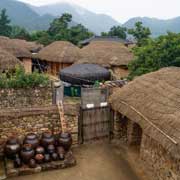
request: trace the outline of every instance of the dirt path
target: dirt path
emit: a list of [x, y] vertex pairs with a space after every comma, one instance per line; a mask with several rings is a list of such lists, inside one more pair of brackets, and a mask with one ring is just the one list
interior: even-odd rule
[[74, 153], [77, 159], [77, 166], [69, 169], [52, 171], [42, 173], [34, 175], [18, 177], [16, 178], [10, 178], [13, 180], [72, 180], [127, 180], [143, 180], [147, 179], [143, 177], [139, 177], [127, 160], [126, 155], [123, 151], [113, 145], [103, 143], [103, 144], [99, 143], [98, 144], [84, 145], [82, 147], [74, 149]]

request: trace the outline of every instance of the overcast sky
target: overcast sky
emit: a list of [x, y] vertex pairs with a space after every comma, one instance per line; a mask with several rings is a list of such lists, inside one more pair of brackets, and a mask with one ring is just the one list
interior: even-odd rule
[[110, 15], [120, 22], [124, 22], [130, 18], [133, 17], [139, 16], [144, 17], [144, 16], [160, 18], [161, 19], [167, 19], [172, 18], [178, 16], [180, 16], [180, 0], [19, 0], [21, 1], [33, 4], [34, 5], [38, 5], [50, 4], [60, 2], [71, 2], [78, 5], [97, 13], [104, 13]]

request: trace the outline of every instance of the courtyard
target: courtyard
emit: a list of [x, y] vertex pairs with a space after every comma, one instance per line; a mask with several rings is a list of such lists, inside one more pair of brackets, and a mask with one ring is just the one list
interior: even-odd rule
[[[33, 175], [17, 177], [15, 178], [11, 178], [11, 180], [67, 180], [71, 180], [69, 179], [78, 180], [148, 180], [148, 179], [139, 165], [136, 165], [140, 163], [133, 164], [131, 157], [135, 155], [133, 153], [127, 154], [125, 148], [122, 146], [106, 143], [95, 143], [91, 144], [86, 144], [74, 149], [74, 154], [77, 160], [77, 165], [74, 167], [62, 170], [58, 170], [41, 173]], [[135, 158], [137, 157], [132, 157]]]

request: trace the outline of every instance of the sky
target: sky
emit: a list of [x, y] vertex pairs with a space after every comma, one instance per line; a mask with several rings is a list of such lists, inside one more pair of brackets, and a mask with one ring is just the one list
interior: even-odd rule
[[169, 19], [175, 17], [180, 16], [180, 0], [19, 0], [21, 1], [35, 5], [39, 6], [40, 5], [51, 4], [61, 2], [68, 2], [73, 3], [90, 10], [97, 13], [102, 13], [107, 14], [111, 16], [120, 22], [123, 23], [129, 19], [133, 17], [137, 17], [138, 16], [143, 17], [147, 16], [149, 17], [153, 17], [161, 19]]

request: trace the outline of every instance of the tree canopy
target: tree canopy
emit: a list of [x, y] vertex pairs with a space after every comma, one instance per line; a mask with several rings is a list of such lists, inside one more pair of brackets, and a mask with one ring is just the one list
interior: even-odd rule
[[135, 24], [135, 28], [133, 29], [129, 29], [128, 32], [130, 34], [134, 36], [134, 37], [137, 41], [137, 45], [140, 46], [144, 45], [149, 37], [150, 37], [151, 33], [150, 29], [148, 27], [144, 27], [142, 24], [142, 22], [136, 22]]
[[127, 35], [126, 34], [127, 29], [125, 27], [117, 26], [113, 26], [110, 30], [110, 31], [106, 33], [107, 32], [102, 32], [101, 35], [104, 36], [116, 36], [122, 39], [126, 39]]
[[131, 79], [137, 76], [148, 73], [154, 71], [155, 71], [161, 68], [171, 66], [176, 66], [180, 67], [180, 34], [172, 33], [169, 32], [167, 35], [161, 36], [155, 39], [150, 39], [150, 38], [147, 40], [145, 45], [138, 47], [134, 48], [133, 53], [134, 51], [135, 59], [129, 65], [130, 74], [129, 77]]
[[10, 19], [9, 19], [7, 14], [6, 13], [6, 9], [2, 9], [2, 11], [0, 13], [0, 35], [3, 36], [10, 36], [11, 30], [10, 21], [11, 23]]

